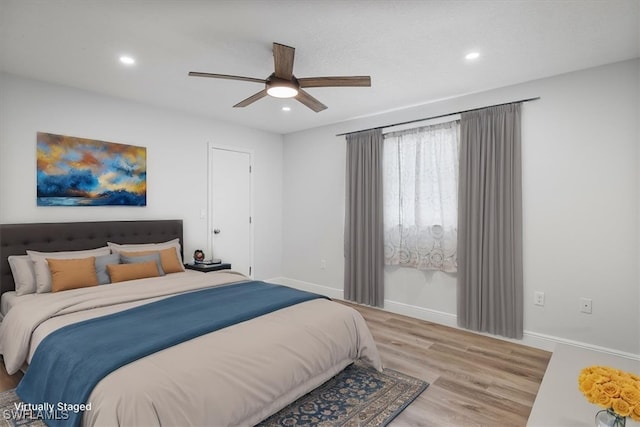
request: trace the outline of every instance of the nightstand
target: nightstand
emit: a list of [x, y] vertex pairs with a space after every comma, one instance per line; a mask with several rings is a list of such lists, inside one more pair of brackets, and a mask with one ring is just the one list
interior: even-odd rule
[[208, 273], [208, 272], [231, 269], [231, 264], [227, 263], [213, 264], [196, 264], [188, 263], [183, 265], [188, 269]]

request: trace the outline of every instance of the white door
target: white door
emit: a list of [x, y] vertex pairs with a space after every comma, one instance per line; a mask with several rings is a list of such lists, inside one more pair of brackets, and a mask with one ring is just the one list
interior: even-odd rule
[[213, 257], [231, 264], [233, 270], [238, 271], [248, 276], [252, 276], [252, 253], [251, 182], [251, 153], [229, 149], [210, 147], [209, 151], [210, 185], [210, 231], [213, 253]]

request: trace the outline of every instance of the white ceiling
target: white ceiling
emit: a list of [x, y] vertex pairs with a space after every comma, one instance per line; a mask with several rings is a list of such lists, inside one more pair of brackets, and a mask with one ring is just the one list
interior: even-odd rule
[[[436, 100], [513, 84], [640, 56], [639, 27], [639, 0], [418, 1], [348, 0], [275, 1], [259, 0], [222, 1], [189, 0], [0, 0], [0, 66], [3, 71], [154, 105], [158, 105], [283, 134]], [[296, 101], [267, 97], [245, 108], [231, 108], [234, 104], [264, 88], [260, 83], [187, 77], [189, 70], [264, 78], [273, 72], [272, 41], [296, 47], [294, 74], [298, 77], [342, 75], [372, 75], [372, 88], [311, 88], [307, 91], [330, 108], [316, 114]], [[132, 67], [124, 67], [117, 59], [123, 54], [133, 55], [138, 62]], [[469, 51], [479, 51], [482, 57], [471, 64], [463, 58]], [[292, 107], [288, 113], [281, 110], [284, 105]]]

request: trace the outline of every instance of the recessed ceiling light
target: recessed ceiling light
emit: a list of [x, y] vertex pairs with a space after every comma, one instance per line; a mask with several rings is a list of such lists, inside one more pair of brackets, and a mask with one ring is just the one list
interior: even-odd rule
[[284, 106], [283, 108], [282, 106], [282, 111], [290, 111], [291, 109], [292, 108], [288, 106]]
[[478, 58], [479, 58], [480, 54], [479, 52], [469, 52], [465, 57], [465, 59], [470, 60], [474, 60]]
[[135, 64], [135, 59], [129, 56], [124, 55], [119, 57], [120, 62], [126, 65], [131, 65]]

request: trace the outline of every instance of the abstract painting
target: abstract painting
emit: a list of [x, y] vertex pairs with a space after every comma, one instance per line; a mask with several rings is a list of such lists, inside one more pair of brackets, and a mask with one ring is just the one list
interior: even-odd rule
[[67, 136], [37, 132], [37, 206], [104, 206], [108, 205], [131, 206], [146, 206], [146, 148], [135, 146]]

